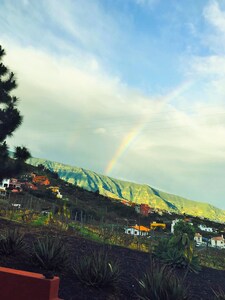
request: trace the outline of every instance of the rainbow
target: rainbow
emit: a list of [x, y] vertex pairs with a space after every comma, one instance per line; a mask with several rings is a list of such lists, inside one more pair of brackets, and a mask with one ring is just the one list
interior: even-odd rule
[[[141, 134], [142, 131], [146, 124], [146, 117], [142, 117], [141, 119], [129, 132], [122, 140], [119, 146], [105, 169], [104, 173], [108, 175], [110, 174], [117, 163], [118, 161], [123, 155], [137, 139]], [[176, 98], [188, 89], [194, 83], [190, 81], [186, 81], [166, 95], [158, 99], [162, 105]]]
[[112, 158], [107, 166], [105, 170], [105, 174], [107, 175], [111, 172], [113, 168], [121, 157], [137, 139], [138, 135], [141, 131], [144, 124], [141, 120], [137, 125], [134, 126], [131, 130], [122, 140], [118, 148], [114, 154]]

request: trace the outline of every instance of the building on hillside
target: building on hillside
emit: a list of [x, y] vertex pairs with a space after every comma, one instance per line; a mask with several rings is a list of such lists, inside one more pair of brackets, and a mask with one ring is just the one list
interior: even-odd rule
[[143, 216], [148, 216], [148, 215], [151, 211], [151, 209], [149, 205], [147, 204], [141, 204], [140, 207], [140, 214], [145, 215]]
[[174, 233], [174, 228], [177, 222], [181, 220], [177, 219], [174, 219], [176, 220], [172, 220], [171, 227], [171, 233]]
[[222, 235], [218, 237], [215, 237], [211, 238], [211, 245], [212, 247], [221, 248], [225, 248], [225, 241], [223, 235]]
[[51, 186], [47, 188], [49, 189], [54, 193], [58, 193], [59, 191], [59, 187], [57, 186]]
[[148, 236], [150, 231], [150, 229], [144, 226], [140, 225], [141, 226], [136, 225], [125, 229], [125, 233], [128, 234], [138, 236]]
[[59, 190], [59, 187], [57, 186], [51, 186], [47, 189], [49, 189], [53, 192], [52, 193], [56, 195], [56, 198], [62, 199], [62, 195]]
[[183, 219], [176, 219], [172, 221], [171, 226], [171, 233], [174, 233], [174, 228], [177, 222], [182, 221], [187, 223], [193, 226], [193, 223], [190, 221], [193, 221], [189, 218], [184, 218], [186, 219], [181, 220]]
[[48, 176], [42, 176], [36, 175], [38, 176], [33, 177], [32, 182], [40, 185], [46, 185], [44, 186], [50, 185], [50, 182], [48, 178], [46, 177]]
[[205, 226], [206, 225], [200, 225], [198, 226], [200, 230], [207, 232], [213, 232], [213, 228]]
[[132, 202], [124, 199], [120, 201], [123, 205], [131, 207], [135, 207], [135, 203]]
[[139, 215], [140, 213], [140, 206], [141, 205], [137, 204], [135, 206], [135, 210]]
[[10, 181], [9, 186], [8, 188], [13, 191], [14, 190], [20, 191], [22, 190], [21, 186], [21, 182], [19, 182], [19, 180], [15, 178], [11, 178]]
[[202, 242], [202, 235], [199, 233], [195, 233], [194, 240], [196, 243], [197, 244], [202, 244], [203, 240]]
[[147, 204], [139, 204], [141, 205], [137, 204], [139, 205], [135, 205], [135, 210], [136, 212], [145, 216], [148, 216], [149, 213], [151, 213], [151, 209], [149, 205]]
[[8, 188], [10, 183], [10, 179], [2, 179], [4, 180], [0, 181], [0, 187]]
[[22, 182], [22, 187], [26, 190], [38, 190], [38, 187], [32, 183], [30, 182], [24, 182], [23, 184]]
[[7, 194], [6, 189], [5, 187], [0, 187], [0, 198], [6, 198]]
[[166, 224], [162, 223], [158, 223], [154, 221], [155, 222], [150, 223], [150, 229], [153, 230], [157, 229], [157, 228], [165, 230], [166, 228]]

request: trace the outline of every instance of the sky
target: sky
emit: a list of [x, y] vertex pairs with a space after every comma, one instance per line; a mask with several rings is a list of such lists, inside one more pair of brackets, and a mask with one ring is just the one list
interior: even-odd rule
[[171, 0], [0, 0], [0, 43], [5, 49], [7, 54], [3, 61], [16, 75], [18, 86], [14, 93], [20, 100], [18, 107], [24, 117], [23, 123], [8, 142], [12, 150], [16, 145], [24, 145], [29, 148], [33, 157], [43, 158], [87, 169], [119, 179], [151, 185], [156, 188], [194, 200], [206, 202], [221, 208], [225, 209], [225, 10], [225, 0], [191, 0], [187, 1]]

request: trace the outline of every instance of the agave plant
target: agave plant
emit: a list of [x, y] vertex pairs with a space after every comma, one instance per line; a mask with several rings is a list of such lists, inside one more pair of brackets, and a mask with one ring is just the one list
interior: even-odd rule
[[76, 264], [73, 268], [74, 273], [81, 282], [89, 286], [98, 287], [103, 287], [107, 286], [116, 287], [116, 286], [120, 280], [121, 274], [119, 265], [118, 260], [110, 259], [106, 250], [102, 249], [99, 251], [94, 251], [89, 255], [85, 256], [81, 259], [77, 260]]
[[20, 233], [18, 229], [16, 228], [14, 229], [10, 229], [4, 234], [0, 236], [0, 254], [8, 256], [9, 255], [13, 255], [19, 252], [22, 252], [26, 250], [26, 245], [24, 241], [24, 235]]
[[49, 236], [45, 236], [44, 238], [39, 238], [33, 245], [33, 260], [36, 265], [47, 271], [62, 271], [68, 264], [68, 256], [63, 242], [61, 239], [57, 239]]
[[140, 300], [185, 300], [189, 299], [187, 289], [184, 285], [172, 272], [168, 267], [164, 265], [160, 265], [152, 260], [149, 268], [143, 275], [141, 279], [137, 279], [138, 288], [137, 297]]

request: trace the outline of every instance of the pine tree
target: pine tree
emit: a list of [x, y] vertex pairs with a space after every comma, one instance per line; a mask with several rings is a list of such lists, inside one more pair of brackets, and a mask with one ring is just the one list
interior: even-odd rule
[[16, 160], [12, 160], [9, 156], [9, 151], [6, 141], [6, 137], [11, 137], [14, 131], [21, 125], [22, 121], [22, 117], [17, 107], [18, 102], [18, 98], [10, 94], [17, 86], [15, 76], [15, 74], [8, 69], [2, 62], [5, 52], [0, 44], [0, 181], [1, 179], [17, 175], [21, 171], [22, 163], [20, 162], [25, 162], [26, 159], [30, 157], [30, 153], [26, 148], [16, 147], [16, 154], [15, 156]]

